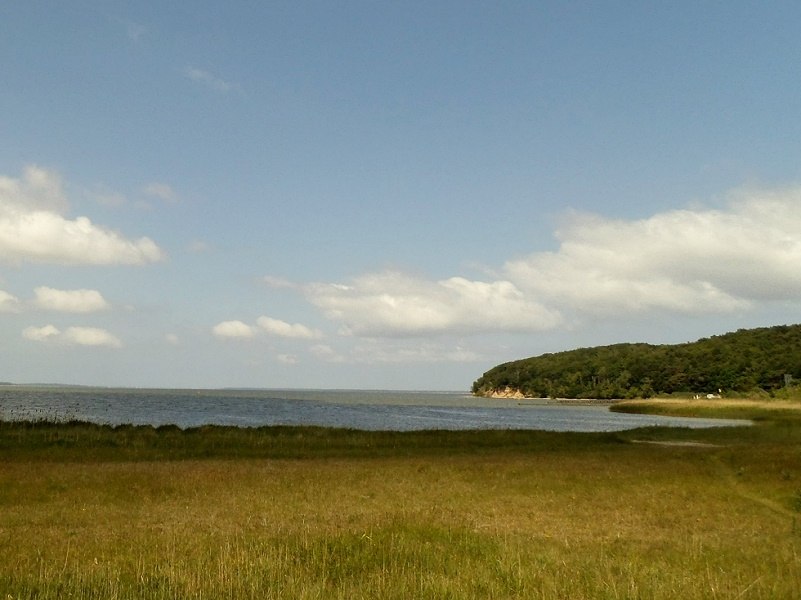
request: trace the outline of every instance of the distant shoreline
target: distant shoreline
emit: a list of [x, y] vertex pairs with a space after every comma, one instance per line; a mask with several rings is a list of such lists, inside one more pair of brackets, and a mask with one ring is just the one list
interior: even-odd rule
[[520, 406], [538, 406], [551, 405], [574, 406], [612, 406], [622, 400], [596, 399], [582, 399], [560, 398], [545, 398], [525, 397], [518, 400], [517, 404]]

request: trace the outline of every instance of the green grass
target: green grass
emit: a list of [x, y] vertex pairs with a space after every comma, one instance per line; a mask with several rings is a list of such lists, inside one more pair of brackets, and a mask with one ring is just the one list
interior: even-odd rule
[[611, 434], [556, 433], [523, 431], [384, 433], [289, 427], [251, 429], [212, 427], [183, 431], [176, 428], [106, 427], [77, 423], [0, 423], [0, 598], [610, 598], [801, 598], [801, 428], [798, 421], [780, 414], [749, 427], [700, 430], [651, 428]]

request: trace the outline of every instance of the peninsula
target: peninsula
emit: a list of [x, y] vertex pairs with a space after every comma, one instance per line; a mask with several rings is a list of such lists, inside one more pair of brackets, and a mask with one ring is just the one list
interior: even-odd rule
[[679, 393], [715, 396], [724, 393], [743, 395], [771, 396], [801, 390], [801, 325], [783, 325], [773, 327], [745, 329], [684, 344], [656, 345], [641, 343], [626, 343], [545, 354], [501, 364], [489, 370], [472, 384], [472, 393], [487, 397], [591, 398], [604, 399], [646, 398], [658, 395]]

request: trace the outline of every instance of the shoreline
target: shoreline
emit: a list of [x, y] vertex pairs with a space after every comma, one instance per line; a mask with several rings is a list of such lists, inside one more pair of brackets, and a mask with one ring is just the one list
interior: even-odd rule
[[480, 394], [472, 393], [471, 395], [476, 398], [481, 398], [501, 400], [516, 400], [519, 406], [545, 406], [549, 405], [598, 406], [610, 406], [622, 401], [622, 399], [575, 398], [561, 398], [539, 397], [526, 396], [519, 390], [508, 387], [502, 390], [496, 390], [488, 394]]
[[[517, 400], [517, 404], [520, 406], [603, 406], [609, 407], [622, 401], [621, 400], [595, 399], [582, 399], [560, 398], [546, 398], [524, 397]], [[497, 398], [500, 399], [509, 399], [507, 398]]]

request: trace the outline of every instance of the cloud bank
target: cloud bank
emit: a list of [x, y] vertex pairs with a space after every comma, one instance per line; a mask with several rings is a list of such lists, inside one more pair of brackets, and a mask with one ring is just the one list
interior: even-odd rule
[[344, 334], [368, 337], [398, 337], [495, 332], [538, 332], [597, 318], [615, 318], [657, 312], [689, 315], [716, 314], [747, 311], [769, 302], [798, 302], [801, 297], [801, 187], [774, 191], [753, 191], [733, 193], [725, 207], [673, 210], [638, 220], [609, 219], [599, 215], [569, 213], [555, 235], [559, 245], [554, 252], [539, 252], [505, 263], [496, 274], [495, 280], [487, 282], [457, 277], [434, 281], [393, 271], [365, 274], [347, 283], [314, 283], [301, 288], [308, 301], [341, 326]]
[[551, 305], [561, 305], [583, 314], [616, 315], [654, 310], [688, 314], [721, 313], [748, 309], [765, 301], [796, 301], [801, 293], [801, 188], [778, 192], [753, 192], [736, 196], [724, 210], [677, 210], [634, 221], [611, 220], [589, 215], [572, 215], [557, 235], [560, 245], [558, 252], [537, 254], [505, 264], [504, 273], [528, 295], [540, 298]]
[[527, 298], [515, 284], [509, 281], [480, 282], [457, 277], [433, 282], [393, 271], [364, 275], [349, 284], [311, 284], [305, 290], [306, 297], [331, 319], [343, 322], [346, 333], [362, 336], [411, 336], [450, 333], [474, 333], [490, 331], [539, 331], [552, 328], [562, 322], [558, 311], [548, 308], [534, 298]]
[[139, 265], [163, 260], [163, 252], [151, 239], [144, 237], [134, 240], [127, 239], [117, 232], [95, 225], [86, 217], [78, 217], [71, 220], [64, 216], [68, 205], [61, 180], [56, 173], [34, 166], [28, 166], [20, 179], [0, 176], [0, 260], [10, 263], [30, 262], [69, 265], [109, 265], [120, 264]]

